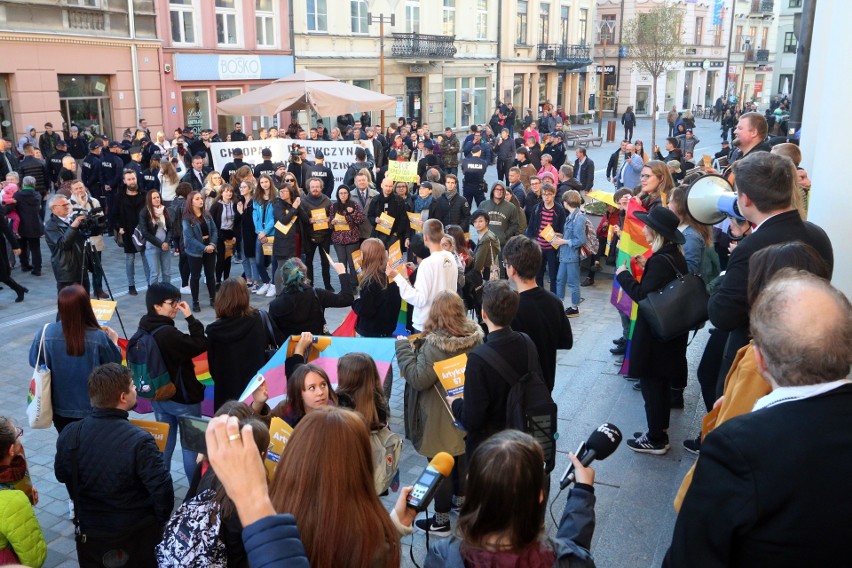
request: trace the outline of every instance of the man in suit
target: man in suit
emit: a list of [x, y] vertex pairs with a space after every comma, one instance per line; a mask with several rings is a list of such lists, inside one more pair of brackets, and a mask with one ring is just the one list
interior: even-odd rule
[[575, 151], [576, 159], [574, 163], [574, 176], [580, 183], [584, 191], [589, 191], [593, 189], [595, 173], [595, 166], [593, 161], [587, 157], [587, 149], [584, 147], [578, 147]]
[[744, 238], [730, 256], [722, 283], [709, 301], [708, 308], [710, 320], [717, 329], [729, 333], [719, 374], [717, 392], [721, 394], [721, 387], [738, 350], [749, 342], [749, 316], [747, 290], [750, 257], [755, 252], [769, 245], [795, 241], [801, 241], [814, 247], [829, 267], [833, 269], [833, 251], [831, 242], [823, 230], [815, 224], [802, 220], [800, 214], [791, 204], [793, 191], [797, 191], [797, 178], [794, 165], [788, 158], [766, 152], [753, 152], [733, 165], [738, 206], [740, 211], [753, 227], [752, 234]]
[[194, 191], [201, 191], [204, 187], [206, 177], [212, 170], [204, 166], [204, 153], [193, 155], [192, 163], [192, 167], [183, 177], [180, 181], [191, 184]]
[[616, 183], [616, 177], [625, 159], [625, 155], [627, 144], [629, 144], [629, 140], [622, 140], [620, 148], [611, 155], [607, 165], [606, 174], [607, 179], [614, 184]]
[[626, 187], [631, 190], [638, 186], [640, 182], [640, 175], [644, 165], [642, 158], [635, 153], [635, 146], [631, 143], [625, 144], [624, 160], [614, 179], [616, 188]]
[[759, 372], [772, 388], [771, 393], [757, 400], [753, 412], [734, 418], [711, 432], [704, 440], [692, 483], [682, 505], [664, 566], [763, 566], [784, 567], [841, 565], [848, 554], [848, 538], [852, 531], [852, 493], [847, 489], [852, 472], [852, 413], [852, 382], [848, 377], [852, 360], [852, 307], [846, 297], [826, 281], [811, 274], [786, 271], [775, 277], [759, 296], [751, 311], [754, 360]]

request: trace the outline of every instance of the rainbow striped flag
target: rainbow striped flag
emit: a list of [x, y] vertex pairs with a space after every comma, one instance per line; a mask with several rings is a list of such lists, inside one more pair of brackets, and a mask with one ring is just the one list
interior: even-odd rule
[[[337, 337], [356, 337], [356, 330], [357, 316], [353, 310], [350, 310], [343, 322], [332, 332], [332, 336]], [[409, 307], [408, 303], [403, 300], [401, 303], [400, 311], [398, 315], [397, 326], [392, 335], [394, 337], [403, 336], [407, 337], [411, 335], [406, 326]]]
[[[650, 246], [647, 242], [642, 231], [644, 224], [634, 216], [638, 212], [644, 212], [643, 208], [632, 198], [628, 204], [624, 223], [618, 245], [617, 266], [628, 263], [631, 272], [637, 280], [641, 280], [642, 274], [642, 269], [635, 260], [634, 256], [642, 256], [649, 257], [652, 253]], [[638, 304], [632, 301], [619, 284], [617, 279], [613, 279], [613, 287], [611, 297], [611, 303], [620, 311], [629, 317], [631, 322], [629, 331], [627, 349], [621, 369], [619, 374], [628, 374], [630, 345], [638, 312]]]

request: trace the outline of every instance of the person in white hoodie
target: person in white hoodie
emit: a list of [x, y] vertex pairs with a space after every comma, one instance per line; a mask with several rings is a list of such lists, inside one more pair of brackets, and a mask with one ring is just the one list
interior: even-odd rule
[[423, 330], [433, 300], [443, 290], [456, 291], [458, 280], [458, 272], [455, 259], [452, 253], [442, 249], [441, 242], [444, 235], [443, 225], [438, 219], [430, 219], [424, 222], [422, 231], [424, 245], [429, 249], [430, 253], [418, 266], [414, 284], [409, 283], [406, 270], [399, 272], [389, 261], [386, 272], [389, 279], [394, 281], [399, 288], [401, 298], [413, 306], [412, 326], [418, 333]]

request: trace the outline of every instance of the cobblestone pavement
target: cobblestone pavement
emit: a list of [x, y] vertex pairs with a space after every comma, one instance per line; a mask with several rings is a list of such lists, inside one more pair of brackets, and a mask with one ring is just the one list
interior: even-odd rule
[[[694, 373], [708, 335], [704, 330], [689, 347], [690, 383], [686, 391], [686, 409], [673, 411], [670, 432], [673, 448], [665, 457], [634, 454], [623, 445], [611, 458], [596, 464], [597, 525], [592, 548], [600, 567], [636, 567], [659, 566], [670, 541], [675, 517], [671, 503], [682, 477], [695, 459], [681, 448], [680, 442], [697, 434], [704, 411]], [[554, 398], [559, 406], [560, 431], [556, 475], [560, 475], [568, 463], [567, 452], [573, 450], [602, 422], [614, 422], [626, 436], [645, 427], [641, 395], [620, 375], [608, 348], [621, 331], [617, 312], [609, 305], [610, 277], [603, 273], [594, 287], [582, 288], [581, 316], [571, 320], [575, 348], [559, 353]], [[0, 342], [3, 346], [3, 369], [0, 375], [0, 415], [13, 416], [25, 429], [24, 441], [33, 480], [41, 496], [36, 512], [48, 544], [47, 568], [77, 566], [72, 524], [68, 516], [68, 496], [64, 486], [58, 483], [53, 474], [56, 434], [54, 429], [38, 430], [26, 429], [25, 406], [27, 385], [31, 371], [26, 358], [35, 332], [44, 324], [55, 319], [55, 283], [50, 270], [48, 249], [42, 245], [45, 264], [41, 278], [26, 274], [15, 268], [11, 275], [31, 290], [22, 304], [12, 303], [13, 293], [7, 289], [0, 291]], [[122, 252], [110, 240], [104, 258], [105, 271], [120, 308], [110, 324], [120, 332], [119, 315], [128, 335], [132, 335], [145, 309], [141, 270], [136, 260], [139, 297], [128, 296]], [[403, 485], [412, 482], [427, 463], [406, 440], [400, 468]], [[703, 140], [696, 153], [711, 153], [719, 150], [717, 124], [700, 119], [695, 135]], [[596, 187], [611, 190], [604, 176], [607, 158], [617, 145], [610, 143], [588, 151], [597, 166]], [[403, 539], [403, 566], [411, 566], [409, 546], [420, 564], [425, 556], [425, 537], [420, 533]], [[391, 428], [402, 433], [402, 381], [396, 376], [391, 403]], [[181, 452], [176, 452], [171, 468], [176, 490], [176, 506], [184, 496], [188, 486], [179, 461]], [[346, 316], [347, 309], [329, 309], [326, 316], [332, 329]], [[558, 520], [564, 505], [564, 494], [552, 496], [549, 509]], [[650, 140], [650, 121], [639, 121], [637, 137]], [[199, 319], [206, 324], [212, 322], [213, 310], [203, 301]], [[657, 124], [658, 142], [665, 131], [664, 119]], [[253, 303], [260, 308], [270, 301], [252, 296]], [[382, 500], [390, 510], [395, 494]], [[547, 529], [553, 534], [553, 523], [547, 514]], [[232, 274], [241, 274], [240, 266], [235, 264]], [[175, 258], [172, 274], [178, 274]], [[487, 178], [493, 182], [493, 170]]]

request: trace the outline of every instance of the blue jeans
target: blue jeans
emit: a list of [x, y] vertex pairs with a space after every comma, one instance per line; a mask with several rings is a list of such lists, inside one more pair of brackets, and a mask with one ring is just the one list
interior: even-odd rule
[[[258, 278], [265, 284], [270, 283], [270, 276], [265, 267], [265, 260], [266, 258], [263, 253], [263, 244], [258, 238], [255, 248], [255, 267], [257, 272], [254, 278]], [[271, 265], [272, 274], [274, 275], [277, 269], [277, 260], [273, 255]]]
[[[125, 266], [129, 286], [135, 287], [135, 253], [125, 253]], [[150, 282], [150, 269], [148, 261], [145, 254], [140, 253], [140, 255], [145, 275], [145, 283]]]
[[550, 284], [550, 291], [557, 294], [557, 275], [559, 263], [558, 258], [558, 250], [551, 248], [547, 249], [542, 249], [542, 261], [540, 269], [536, 279], [537, 285], [544, 288], [544, 276], [545, 270], [547, 270]]
[[[170, 425], [164, 455], [165, 464], [171, 471], [171, 462], [177, 439], [178, 429], [178, 417], [183, 416], [201, 417], [201, 404], [183, 404], [167, 400], [165, 401], [151, 402], [157, 421]], [[196, 453], [183, 449], [183, 460], [185, 473], [188, 481], [191, 481], [196, 465]]]
[[556, 294], [560, 299], [564, 298], [566, 286], [571, 290], [571, 301], [570, 306], [575, 307], [580, 303], [580, 265], [578, 261], [573, 262], [560, 262], [559, 265], [557, 279], [557, 287]]
[[145, 250], [144, 257], [149, 267], [149, 276], [148, 281], [149, 285], [158, 282], [170, 283], [171, 279], [170, 271], [172, 254], [172, 250], [164, 251], [160, 248], [155, 247], [149, 244]]

